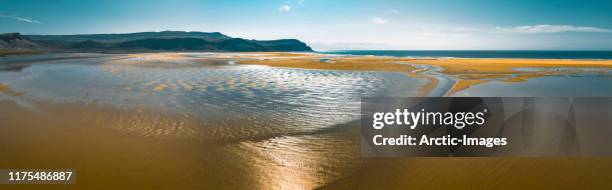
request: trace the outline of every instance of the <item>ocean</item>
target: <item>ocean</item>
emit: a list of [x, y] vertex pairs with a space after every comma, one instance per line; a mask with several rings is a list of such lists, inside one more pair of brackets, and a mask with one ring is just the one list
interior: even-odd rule
[[437, 58], [441, 57], [464, 58], [517, 58], [540, 59], [612, 59], [612, 51], [551, 51], [529, 50], [344, 50], [340, 51], [334, 51], [320, 52], [323, 53], [334, 54], [357, 55], [393, 56], [400, 57], [407, 57], [424, 58], [428, 57]]

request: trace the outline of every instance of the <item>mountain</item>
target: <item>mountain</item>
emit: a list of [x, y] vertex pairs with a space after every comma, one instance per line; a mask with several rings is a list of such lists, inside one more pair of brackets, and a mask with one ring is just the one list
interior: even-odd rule
[[33, 49], [51, 51], [94, 52], [127, 52], [170, 51], [225, 51], [236, 52], [259, 51], [263, 52], [270, 51], [277, 51], [281, 52], [286, 51], [313, 51], [308, 45], [298, 40], [294, 39], [268, 40], [264, 41], [235, 38], [216, 32], [195, 32], [173, 31], [165, 31], [161, 32], [147, 32], [120, 34], [97, 34], [75, 35], [21, 35], [18, 33], [0, 34], [0, 49]]
[[39, 46], [35, 43], [29, 38], [25, 36], [23, 36], [18, 33], [7, 33], [5, 34], [0, 34], [0, 49], [35, 49]]
[[182, 38], [196, 38], [205, 40], [210, 41], [219, 41], [227, 39], [231, 39], [231, 37], [222, 34], [218, 32], [213, 32], [209, 33], [205, 32], [195, 32], [173, 31], [163, 31], [161, 32], [141, 32], [137, 33], [115, 34], [96, 34], [74, 35], [28, 35], [31, 39], [39, 41], [65, 41], [69, 42], [92, 41], [102, 42], [106, 43], [121, 42], [137, 40], [150, 39], [157, 39], [161, 38], [165, 39]]

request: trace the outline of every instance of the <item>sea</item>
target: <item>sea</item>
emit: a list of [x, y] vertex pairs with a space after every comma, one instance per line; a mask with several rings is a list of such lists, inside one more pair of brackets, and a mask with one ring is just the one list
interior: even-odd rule
[[612, 59], [612, 51], [603, 50], [601, 51], [591, 51], [549, 50], [341, 50], [337, 51], [332, 51], [320, 52], [330, 54], [355, 55], [389, 56], [402, 57], [427, 58], [442, 58], [440, 57], [449, 58], [514, 58], [537, 59]]

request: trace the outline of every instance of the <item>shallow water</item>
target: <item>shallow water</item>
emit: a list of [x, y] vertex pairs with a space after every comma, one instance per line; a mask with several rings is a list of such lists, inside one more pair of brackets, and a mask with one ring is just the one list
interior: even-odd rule
[[67, 59], [51, 62], [35, 62], [18, 72], [0, 72], [0, 83], [10, 86], [12, 90], [24, 93], [25, 98], [56, 103], [92, 103], [126, 109], [151, 109], [157, 111], [177, 113], [196, 118], [224, 117], [243, 118], [249, 125], [262, 126], [271, 126], [275, 128], [298, 128], [298, 130], [313, 130], [328, 127], [358, 119], [360, 96], [414, 96], [425, 81], [408, 77], [404, 74], [396, 73], [335, 71], [276, 68], [257, 66], [231, 65], [231, 61], [211, 60], [198, 61], [178, 60], [171, 62], [148, 64], [141, 59], [127, 58], [120, 56], [112, 57], [77, 59]]
[[[356, 131], [359, 124], [342, 125], [359, 119], [360, 98], [364, 96], [416, 96], [427, 80], [411, 78], [402, 73], [311, 70], [242, 65], [238, 61], [225, 59], [207, 59], [207, 54], [192, 56], [198, 59], [157, 60], [145, 57], [131, 57], [126, 55], [82, 57], [47, 59], [39, 56], [30, 59], [4, 60], [8, 64], [21, 65], [20, 69], [6, 69], [0, 72], [0, 83], [21, 94], [15, 97], [0, 92], [0, 100], [16, 101], [20, 106], [35, 111], [33, 116], [28, 112], [10, 122], [5, 120], [6, 125], [37, 125], [29, 122], [27, 118], [36, 118], [50, 115], [69, 127], [55, 126], [56, 130], [71, 133], [70, 122], [77, 122], [76, 127], [106, 127], [131, 135], [135, 138], [169, 139], [173, 141], [202, 144], [182, 157], [200, 158], [193, 173], [217, 172], [220, 176], [230, 176], [209, 183], [218, 185], [231, 181], [242, 186], [252, 186], [265, 189], [274, 188], [308, 188], [320, 186], [346, 175], [360, 163]], [[85, 165], [74, 166], [81, 170], [102, 170], [97, 166]], [[97, 144], [104, 144], [114, 140], [102, 138]], [[78, 150], [83, 154], [98, 154], [90, 150]], [[167, 164], [182, 162], [180, 157]], [[136, 152], [127, 159], [140, 157]], [[81, 143], [89, 144], [81, 139], [73, 139]], [[162, 152], [158, 152], [160, 159], [164, 157]]]
[[494, 81], [473, 86], [465, 90], [456, 93], [451, 96], [469, 96], [492, 97], [569, 97], [573, 96], [582, 97], [608, 97], [612, 96], [612, 76], [605, 72], [601, 74], [579, 74], [552, 76], [530, 79], [528, 81], [519, 83], [511, 82]]
[[408, 57], [418, 57], [416, 58], [431, 57], [435, 58], [444, 57], [469, 58], [514, 58], [537, 59], [612, 59], [612, 51], [557, 51], [535, 50], [353, 50], [351, 51], [339, 51], [325, 52], [332, 54], [365, 55], [385, 56]]
[[[193, 54], [195, 58], [161, 59], [123, 55], [64, 55], [14, 58], [0, 58], [0, 84], [5, 85], [0, 92], [0, 146], [2, 153], [0, 168], [75, 168], [79, 176], [75, 189], [111, 189], [119, 186], [129, 189], [309, 189], [319, 187], [337, 188], [430, 187], [474, 186], [484, 189], [496, 189], [502, 184], [548, 188], [586, 188], [574, 185], [589, 180], [601, 185], [608, 184], [611, 168], [612, 160], [600, 159], [440, 158], [361, 158], [360, 153], [359, 117], [360, 96], [417, 96], [426, 79], [414, 79], [403, 73], [311, 70], [240, 65], [240, 61], [229, 58], [210, 58], [213, 54]], [[453, 94], [459, 96], [529, 96], [610, 95], [612, 81], [607, 74], [584, 74], [531, 79], [524, 83], [489, 82]], [[433, 94], [441, 94], [452, 85], [451, 78], [444, 78]], [[62, 189], [67, 186], [44, 186], [48, 189]], [[474, 178], [487, 183], [473, 183]], [[556, 183], [541, 183], [548, 180]]]

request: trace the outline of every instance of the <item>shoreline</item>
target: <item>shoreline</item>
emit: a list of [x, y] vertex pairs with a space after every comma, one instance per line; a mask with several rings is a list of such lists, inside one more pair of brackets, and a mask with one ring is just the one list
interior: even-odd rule
[[[157, 110], [153, 107], [139, 106], [115, 106], [91, 98], [77, 99], [73, 103], [61, 101], [57, 102], [46, 99], [29, 98], [29, 91], [9, 82], [0, 83], [0, 97], [9, 97], [0, 101], [0, 118], [7, 127], [0, 127], [0, 139], [7, 156], [0, 158], [3, 168], [49, 168], [70, 166], [80, 172], [76, 189], [108, 189], [108, 183], [129, 188], [169, 188], [173, 185], [188, 189], [249, 186], [257, 188], [297, 187], [329, 189], [360, 187], [376, 188], [412, 185], [424, 187], [450, 188], [457, 184], [468, 186], [477, 175], [451, 176], [456, 171], [473, 170], [492, 183], [479, 184], [477, 188], [489, 189], [503, 185], [550, 187], [567, 187], [584, 181], [578, 176], [585, 176], [595, 185], [606, 185], [604, 176], [612, 170], [596, 170], [612, 163], [609, 159], [589, 158], [543, 158], [539, 159], [499, 158], [362, 158], [360, 154], [359, 119], [319, 128], [295, 127], [305, 123], [295, 119], [266, 125], [257, 122], [269, 120], [252, 120], [218, 108], [219, 114], [192, 115], [171, 110]], [[471, 80], [514, 80], [519, 83], [544, 74], [568, 74], [564, 71], [534, 69], [512, 70], [510, 72], [524, 72], [518, 77], [496, 73], [474, 73], [468, 69], [456, 74], [446, 74], [443, 66], [418, 63], [414, 61], [372, 57], [347, 59], [343, 57], [332, 57], [271, 54], [225, 54], [198, 56], [173, 53], [155, 54], [128, 54], [116, 59], [103, 59], [113, 67], [103, 71], [113, 71], [131, 83], [135, 75], [125, 70], [136, 68], [156, 73], [210, 65], [236, 68], [228, 62], [233, 61], [238, 64], [245, 60], [266, 63], [287, 64], [296, 69], [301, 65], [334, 68], [338, 70], [361, 69], [361, 71], [406, 73], [406, 77], [422, 77], [431, 80], [409, 89], [420, 90], [430, 96], [447, 96], [451, 88], [459, 89]], [[161, 96], [177, 96], [193, 92], [197, 85], [192, 85], [177, 94], [169, 90], [174, 86], [181, 86], [180, 80], [169, 81], [143, 80], [165, 85]], [[168, 99], [151, 99], [157, 102], [168, 102], [175, 105], [193, 104], [202, 107], [227, 104], [209, 104], [195, 101], [173, 102]], [[552, 178], [564, 178], [563, 182], [550, 186], [539, 183]], [[86, 84], [101, 88], [86, 94], [102, 93], [106, 83], [94, 83]], [[210, 98], [224, 99], [229, 96], [195, 96], [191, 99]], [[278, 116], [296, 118], [304, 116], [289, 112]], [[125, 98], [121, 104], [138, 103], [139, 99]], [[320, 81], [318, 85], [329, 85], [334, 83], [335, 78]], [[257, 95], [238, 102], [247, 102], [265, 97]], [[329, 114], [321, 111], [311, 112], [319, 116]], [[184, 76], [181, 72], [162, 77]], [[264, 74], [256, 76], [266, 79], [272, 77]], [[273, 110], [272, 114], [285, 113], [280, 110]], [[184, 81], [198, 81], [186, 76]], [[566, 175], [570, 169], [579, 172]], [[69, 64], [81, 64], [80, 59]], [[158, 85], [146, 85], [152, 90]], [[288, 98], [280, 101], [292, 101], [296, 98]], [[434, 181], [432, 176], [444, 176]], [[532, 176], [526, 181], [520, 176]], [[60, 87], [50, 83], [44, 86]], [[42, 155], [50, 159], [39, 160]], [[229, 108], [238, 111], [237, 105]], [[271, 107], [262, 107], [258, 110], [265, 110]], [[200, 76], [211, 73], [196, 73]], [[288, 75], [287, 80], [296, 80]], [[332, 94], [324, 97], [338, 97]], [[44, 81], [44, 77], [35, 81]], [[117, 92], [129, 89], [121, 88]], [[344, 101], [340, 98], [332, 101]], [[398, 178], [410, 180], [392, 180]], [[324, 93], [329, 90], [318, 90]], [[176, 107], [182, 110], [189, 108]]]
[[[457, 92], [468, 89], [473, 86], [486, 83], [495, 80], [512, 83], [524, 82], [530, 79], [552, 76], [565, 75], [576, 73], [573, 69], [587, 68], [606, 69], [612, 69], [612, 60], [583, 60], [555, 59], [518, 59], [496, 58], [459, 58], [425, 59], [404, 58], [387, 56], [357, 56], [351, 55], [347, 56], [335, 55], [327, 56], [324, 54], [308, 54], [312, 57], [287, 58], [286, 54], [300, 54], [298, 53], [270, 53], [266, 59], [250, 59], [240, 60], [241, 64], [265, 65], [276, 67], [282, 67], [312, 69], [348, 70], [365, 71], [381, 71], [402, 72], [407, 73], [410, 77], [430, 79], [430, 83], [426, 85], [422, 88], [422, 95], [430, 95], [433, 89], [439, 85], [440, 76], [435, 76], [439, 74], [451, 77], [455, 80], [451, 88], [441, 95], [451, 95]], [[518, 70], [519, 68], [534, 68], [549, 69], [551, 70], [533, 71]], [[431, 67], [419, 68], [415, 67], [415, 65], [423, 65]], [[565, 71], [561, 70], [555, 70], [558, 68], [565, 68], [570, 70]], [[409, 67], [398, 68], [400, 65], [409, 65]], [[274, 59], [276, 55], [284, 58], [281, 59]], [[442, 68], [439, 70], [430, 68], [435, 67]]]
[[[328, 54], [313, 52], [201, 52], [208, 55], [201, 58], [196, 52], [159, 52], [155, 53], [141, 53], [121, 54], [133, 58], [138, 57], [158, 59], [169, 61], [181, 59], [189, 59], [197, 61], [199, 59], [219, 59], [245, 65], [262, 65], [276, 67], [331, 70], [364, 71], [379, 71], [404, 73], [413, 78], [424, 78], [430, 81], [421, 88], [421, 96], [438, 96], [451, 95], [476, 85], [484, 84], [493, 81], [499, 81], [511, 83], [525, 82], [531, 79], [552, 76], [573, 74], [577, 72], [570, 70], [586, 68], [604, 71], [612, 68], [612, 60], [604, 59], [600, 60], [586, 59], [534, 59], [512, 58], [411, 58], [387, 56]], [[440, 83], [441, 75], [453, 81], [453, 85], [443, 93], [433, 93], [434, 89], [439, 88]], [[415, 65], [424, 65], [421, 68]], [[527, 69], [534, 69], [532, 72]], [[436, 67], [441, 69], [432, 69]]]
[[529, 60], [552, 61], [612, 61], [612, 59], [600, 58], [539, 58], [517, 57], [448, 57], [440, 56], [436, 57], [418, 56], [402, 56], [380, 55], [366, 55], [344, 54], [337, 54], [330, 52], [319, 52], [315, 51], [309, 52], [278, 52], [272, 51], [268, 52], [262, 51], [245, 52], [237, 51], [142, 51], [144, 52], [136, 51], [101, 51], [97, 52], [95, 51], [89, 52], [67, 51], [55, 51], [33, 50], [11, 50], [1, 49], [0, 55], [6, 56], [23, 56], [52, 54], [97, 54], [120, 55], [168, 54], [177, 54], [181, 55], [194, 54], [234, 54], [271, 55], [300, 56], [334, 57], [370, 57], [391, 58], [407, 60]]
[[[286, 175], [291, 182], [304, 187], [327, 189], [349, 188], [360, 186], [370, 188], [391, 188], [395, 186], [411, 184], [426, 187], [434, 184], [440, 188], [452, 187], [457, 184], [468, 185], [477, 174], [484, 173], [484, 179], [495, 182], [480, 184], [475, 187], [488, 189], [502, 185], [550, 187], [564, 187], [582, 180], [576, 176], [586, 176], [598, 186], [609, 184], [603, 176], [612, 172], [597, 165], [610, 166], [610, 158], [506, 158], [502, 157], [474, 158], [441, 157], [405, 158], [361, 158], [359, 152], [359, 121], [337, 125], [343, 130], [330, 130], [323, 133], [289, 134], [284, 138], [269, 140], [247, 140], [230, 143], [220, 143], [201, 141], [192, 141], [180, 138], [147, 136], [106, 125], [102, 120], [108, 117], [132, 118], [129, 116], [143, 114], [134, 110], [124, 110], [81, 105], [42, 105], [46, 112], [38, 113], [8, 101], [0, 101], [0, 110], [8, 113], [0, 116], [9, 125], [0, 129], [0, 136], [7, 156], [0, 158], [0, 165], [6, 168], [22, 167], [50, 168], [68, 165], [80, 172], [75, 188], [88, 189], [109, 189], [102, 182], [109, 182], [129, 188], [149, 187], [154, 188], [169, 188], [173, 184], [189, 189], [207, 187], [229, 187], [252, 186], [264, 188], [276, 185], [288, 185], [287, 180], [278, 180], [277, 175]], [[348, 162], [325, 165], [325, 160], [308, 162], [308, 157], [289, 157], [278, 151], [261, 148], [257, 145], [295, 139], [310, 141], [313, 137], [332, 136], [343, 141], [327, 143], [327, 147], [342, 148], [339, 154]], [[337, 173], [330, 176], [323, 175], [315, 170], [295, 170], [297, 160], [314, 168], [332, 165]], [[567, 179], [552, 185], [538, 183], [544, 180], [549, 180], [550, 176]], [[478, 171], [473, 174], [452, 177], [453, 171], [464, 171], [468, 169]], [[84, 116], [97, 119], [73, 120], [74, 116]], [[313, 158], [329, 158], [330, 154], [317, 154]], [[313, 155], [311, 151], [299, 152], [298, 156]], [[172, 119], [172, 115], [165, 115], [157, 120]], [[568, 175], [567, 170], [577, 170], [581, 172]], [[297, 147], [282, 147], [287, 149], [310, 150]], [[434, 181], [432, 176], [447, 175]], [[520, 177], [525, 175], [534, 177], [529, 180]], [[53, 185], [39, 185], [43, 187], [53, 188]], [[64, 152], [58, 156], [53, 154], [59, 151]], [[397, 182], [396, 178], [409, 179]], [[254, 167], [238, 167], [251, 164]], [[249, 175], [233, 175], [241, 172]], [[518, 167], [525, 164], [533, 167]], [[49, 158], [40, 160], [41, 155]], [[542, 175], [535, 171], [545, 171]]]

